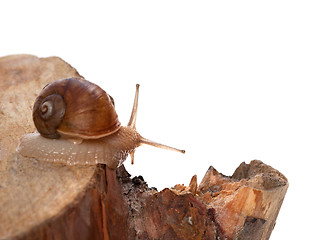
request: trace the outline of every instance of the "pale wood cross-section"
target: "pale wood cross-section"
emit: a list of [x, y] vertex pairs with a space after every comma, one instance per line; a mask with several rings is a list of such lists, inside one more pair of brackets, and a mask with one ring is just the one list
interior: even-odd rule
[[191, 180], [189, 186], [177, 185], [173, 188], [167, 188], [159, 192], [154, 188], [149, 188], [142, 177], [131, 178], [123, 166], [114, 171], [104, 165], [90, 166], [70, 166], [44, 162], [39, 160], [21, 157], [15, 150], [22, 135], [35, 130], [31, 115], [33, 102], [38, 93], [47, 83], [63, 78], [80, 76], [77, 71], [58, 57], [40, 58], [29, 55], [16, 55], [0, 58], [0, 163], [0, 239], [132, 239], [254, 239], [269, 239], [288, 187], [288, 181], [281, 173], [260, 161], [253, 161], [249, 164], [242, 163], [231, 177], [224, 176], [211, 167], [198, 185], [196, 175]]

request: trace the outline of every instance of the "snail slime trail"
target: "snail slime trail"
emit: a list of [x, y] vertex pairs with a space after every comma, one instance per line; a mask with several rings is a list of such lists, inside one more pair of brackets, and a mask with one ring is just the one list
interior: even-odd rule
[[41, 92], [35, 101], [33, 109], [33, 117], [34, 123], [39, 133], [32, 133], [24, 135], [17, 150], [23, 156], [39, 160], [74, 165], [78, 164], [82, 165], [102, 163], [114, 169], [120, 166], [130, 153], [133, 162], [135, 149], [144, 144], [185, 153], [185, 151], [174, 148], [143, 138], [136, 130], [136, 123], [139, 92], [139, 86], [137, 83], [134, 102], [129, 122], [127, 126], [121, 126], [114, 105], [114, 99], [98, 86], [82, 78], [66, 78], [54, 82], [46, 86]]

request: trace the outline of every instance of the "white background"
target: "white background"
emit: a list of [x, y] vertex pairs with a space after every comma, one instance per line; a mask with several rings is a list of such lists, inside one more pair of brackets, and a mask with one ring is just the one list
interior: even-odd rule
[[193, 174], [198, 174], [199, 182], [210, 165], [229, 176], [241, 162], [259, 159], [279, 170], [289, 178], [290, 186], [276, 224], [271, 239], [308, 239], [310, 235], [311, 215], [310, 183], [312, 152], [312, 74], [311, 70], [312, 58], [312, 6], [310, 1], [141, 1], [58, 1], [49, 2], [28, 0], [24, 1], [3, 1], [0, 5], [0, 56], [23, 53], [33, 54], [40, 57], [59, 56], [71, 64], [87, 79], [97, 83], [114, 97], [119, 118], [123, 125], [127, 124], [132, 106], [136, 82], [141, 84], [137, 129], [144, 137], [187, 150], [185, 155], [149, 147], [141, 147], [136, 151], [134, 167], [127, 160], [126, 167], [132, 175], [143, 175], [146, 181], [160, 190], [181, 183], [187, 184]]

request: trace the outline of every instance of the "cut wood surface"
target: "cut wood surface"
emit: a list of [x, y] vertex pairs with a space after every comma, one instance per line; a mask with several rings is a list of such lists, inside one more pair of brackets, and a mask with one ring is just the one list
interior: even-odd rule
[[35, 129], [32, 119], [32, 108], [36, 97], [45, 85], [58, 79], [69, 77], [78, 77], [80, 76], [75, 69], [58, 57], [40, 58], [30, 55], [14, 55], [0, 58], [0, 119], [1, 125], [0, 129], [1, 149], [1, 164], [6, 161], [8, 154], [13, 152], [18, 144], [18, 140], [23, 134], [34, 131]]
[[0, 132], [0, 239], [256, 239], [269, 239], [288, 187], [288, 181], [280, 172], [256, 159], [249, 164], [242, 163], [231, 177], [224, 176], [211, 166], [199, 184], [195, 175], [188, 186], [178, 184], [172, 188], [167, 188], [161, 191], [148, 187], [142, 176], [131, 178], [123, 166], [114, 171], [104, 165], [90, 166], [69, 166], [61, 164], [49, 163], [34, 159], [22, 157], [15, 150], [22, 135], [35, 130], [31, 116], [33, 102], [40, 90], [48, 83], [61, 78], [79, 76], [76, 70], [58, 57], [40, 58], [29, 55], [17, 55], [0, 58], [0, 119], [1, 123]]

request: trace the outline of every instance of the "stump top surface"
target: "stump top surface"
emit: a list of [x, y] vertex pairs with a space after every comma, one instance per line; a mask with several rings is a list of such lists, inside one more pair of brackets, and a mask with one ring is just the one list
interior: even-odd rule
[[75, 202], [79, 200], [79, 194], [83, 193], [88, 188], [96, 167], [72, 167], [39, 161], [32, 159], [25, 158], [18, 154], [13, 154], [11, 159], [8, 164], [5, 172], [2, 172], [0, 179], [0, 238], [8, 238], [22, 233], [59, 215], [62, 210], [70, 208]]
[[0, 58], [0, 119], [1, 123], [0, 134], [0, 231], [0, 239], [11, 239], [57, 216], [62, 210], [70, 207], [89, 186], [96, 167], [95, 166], [83, 167], [70, 167], [58, 164], [48, 163], [22, 157], [14, 151], [18, 145], [18, 141], [23, 134], [31, 132], [35, 130], [32, 120], [32, 107], [35, 99], [38, 94], [45, 85], [58, 79], [70, 77], [81, 77], [75, 69], [58, 57], [40, 58], [30, 55], [15, 55]]

